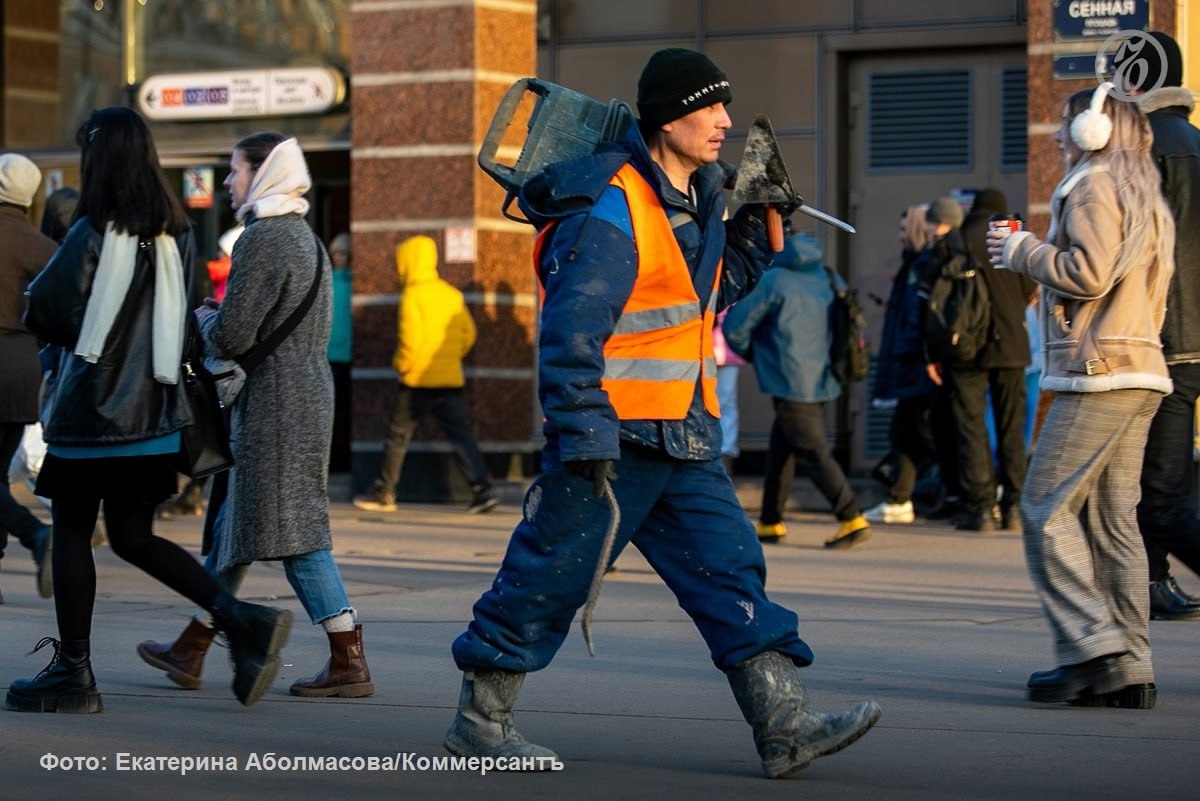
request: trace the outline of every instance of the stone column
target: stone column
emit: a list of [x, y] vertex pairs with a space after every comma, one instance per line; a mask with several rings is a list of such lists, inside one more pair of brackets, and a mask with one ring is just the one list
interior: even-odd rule
[[[516, 79], [534, 74], [536, 67], [536, 0], [447, 0], [443, 2], [359, 0], [352, 5], [352, 98], [351, 207], [354, 262], [354, 483], [357, 491], [373, 478], [385, 439], [397, 378], [390, 366], [396, 339], [398, 287], [394, 256], [396, 246], [412, 235], [426, 234], [439, 243], [441, 276], [464, 292], [479, 331], [479, 342], [466, 361], [466, 395], [479, 440], [494, 476], [502, 478], [536, 448], [533, 338], [536, 296], [531, 266], [532, 228], [501, 217], [502, 190], [476, 166], [476, 155], [502, 94]], [[399, 496], [432, 500], [463, 495], [464, 485], [435, 426], [426, 423], [416, 435], [400, 485]]]

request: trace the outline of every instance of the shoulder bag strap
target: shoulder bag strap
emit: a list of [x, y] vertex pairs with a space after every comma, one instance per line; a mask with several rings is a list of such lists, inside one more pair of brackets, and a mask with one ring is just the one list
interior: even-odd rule
[[263, 341], [237, 360], [246, 374], [250, 373], [291, 334], [311, 308], [319, 291], [324, 262], [324, 253], [319, 237], [313, 232], [318, 258], [315, 276], [311, 288], [299, 306], [290, 314], [288, 318]]

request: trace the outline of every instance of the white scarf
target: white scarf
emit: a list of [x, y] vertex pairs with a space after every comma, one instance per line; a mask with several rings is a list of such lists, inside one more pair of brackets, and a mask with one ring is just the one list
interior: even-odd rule
[[[132, 282], [139, 245], [138, 237], [116, 231], [110, 221], [106, 226], [99, 260], [74, 354], [91, 363], [97, 363]], [[175, 239], [164, 232], [155, 237], [155, 273], [154, 306], [152, 312], [152, 354], [154, 378], [162, 384], [178, 384], [184, 334], [186, 300], [181, 259]]]
[[246, 201], [236, 212], [236, 219], [241, 223], [252, 210], [256, 217], [268, 217], [289, 214], [306, 215], [310, 204], [302, 197], [311, 187], [311, 180], [303, 153], [296, 139], [290, 138], [275, 146], [256, 172], [249, 188]]

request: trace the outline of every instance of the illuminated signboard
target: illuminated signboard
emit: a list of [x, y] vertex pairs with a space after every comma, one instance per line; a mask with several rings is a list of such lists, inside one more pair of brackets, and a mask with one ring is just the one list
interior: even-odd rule
[[163, 74], [148, 77], [138, 88], [139, 108], [145, 116], [154, 120], [191, 120], [247, 117], [309, 115], [324, 113], [343, 101], [345, 96], [345, 80], [339, 71], [324, 66], [274, 69]]

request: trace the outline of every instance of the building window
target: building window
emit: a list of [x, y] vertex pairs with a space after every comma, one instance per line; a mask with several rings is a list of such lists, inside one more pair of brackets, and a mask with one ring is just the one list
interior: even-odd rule
[[970, 171], [972, 166], [973, 95], [971, 69], [962, 69], [880, 72], [870, 74], [868, 86], [868, 170], [874, 172], [891, 172]]

